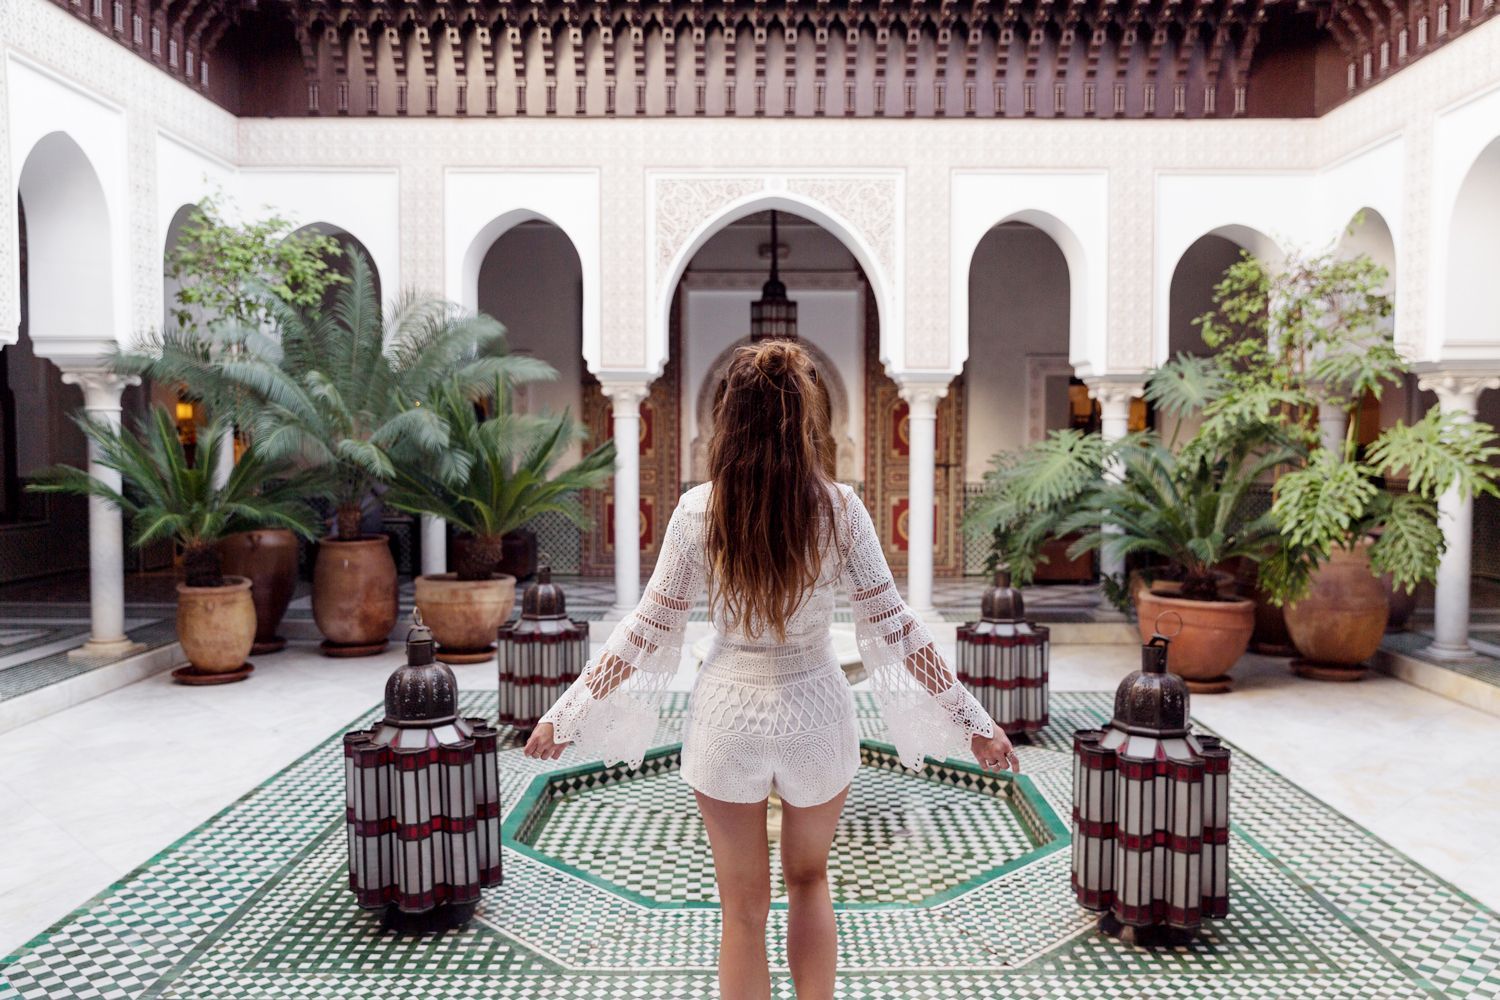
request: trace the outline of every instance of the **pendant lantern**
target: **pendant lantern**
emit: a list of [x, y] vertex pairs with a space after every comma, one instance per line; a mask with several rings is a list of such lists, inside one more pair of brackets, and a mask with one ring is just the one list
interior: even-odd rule
[[761, 298], [751, 304], [751, 342], [757, 342], [768, 339], [798, 340], [797, 325], [797, 304], [788, 298], [786, 287], [779, 278], [779, 267], [780, 245], [778, 238], [776, 210], [771, 210], [770, 274], [763, 287]]
[[391, 675], [385, 689], [385, 718], [373, 729], [350, 732], [344, 738], [350, 886], [362, 908], [384, 911], [386, 922], [403, 930], [423, 930], [462, 925], [474, 913], [482, 888], [500, 884], [502, 875], [496, 729], [480, 718], [462, 718], [457, 715], [457, 685], [450, 667], [436, 661], [433, 636], [416, 614], [406, 642], [407, 662]]
[[957, 678], [971, 690], [995, 722], [1012, 738], [1044, 729], [1049, 719], [1049, 628], [1025, 620], [1022, 593], [1011, 586], [1010, 572], [1002, 569], [995, 574], [994, 583], [981, 597], [981, 620], [961, 625], [957, 631]]
[[1128, 675], [1117, 689], [1113, 719], [1107, 728], [1075, 732], [1072, 884], [1080, 905], [1102, 913], [1099, 928], [1142, 944], [1171, 943], [1193, 936], [1204, 919], [1228, 915], [1228, 822], [1230, 753], [1215, 737], [1193, 734], [1189, 727], [1189, 694], [1183, 679], [1167, 671], [1168, 640], [1158, 633], [1142, 649], [1142, 668]]
[[573, 682], [587, 665], [589, 653], [589, 628], [586, 622], [570, 620], [566, 615], [565, 596], [561, 587], [552, 582], [550, 567], [544, 565], [538, 569], [537, 582], [523, 593], [521, 613], [517, 621], [501, 626], [498, 632], [499, 723], [531, 728]]

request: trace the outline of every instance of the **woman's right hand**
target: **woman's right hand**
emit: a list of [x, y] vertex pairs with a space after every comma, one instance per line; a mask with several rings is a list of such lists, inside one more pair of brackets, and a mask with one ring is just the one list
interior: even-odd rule
[[528, 757], [543, 759], [558, 759], [568, 744], [556, 742], [554, 725], [548, 721], [538, 725], [533, 731], [524, 748], [524, 754]]
[[971, 750], [976, 760], [984, 769], [995, 771], [1009, 770], [1014, 773], [1020, 773], [1020, 763], [1010, 741], [1001, 728], [996, 724], [993, 736], [987, 737], [977, 734], [971, 737]]

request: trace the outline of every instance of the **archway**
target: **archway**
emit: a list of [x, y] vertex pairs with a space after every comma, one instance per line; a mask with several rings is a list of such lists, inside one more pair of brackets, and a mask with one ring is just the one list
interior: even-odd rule
[[[580, 259], [572, 240], [561, 228], [544, 219], [532, 218], [509, 226], [475, 250], [474, 305], [481, 312], [494, 317], [505, 326], [507, 347], [513, 353], [529, 355], [549, 363], [559, 373], [555, 381], [521, 386], [513, 402], [519, 412], [573, 413], [594, 433], [598, 429], [589, 418], [590, 409], [602, 409], [604, 401], [597, 389], [586, 389], [585, 383], [591, 381], [582, 357], [583, 279]], [[613, 553], [601, 528], [612, 523], [605, 490], [597, 490], [582, 499], [597, 527], [585, 534], [560, 515], [544, 514], [527, 527], [536, 534], [537, 549], [557, 573], [576, 574], [588, 566], [591, 572], [609, 572]], [[572, 462], [580, 452], [580, 445], [573, 446], [563, 461]], [[608, 420], [601, 420], [603, 437], [609, 436]]]
[[1496, 138], [1482, 151], [1465, 176], [1456, 198], [1448, 237], [1445, 298], [1446, 318], [1442, 329], [1435, 332], [1442, 342], [1500, 343], [1500, 314], [1494, 309], [1491, 291], [1496, 275], [1500, 273], [1500, 138]]
[[[290, 236], [312, 234], [330, 237], [338, 243], [340, 253], [327, 262], [331, 270], [347, 278], [351, 272], [353, 254], [361, 254], [369, 266], [373, 278], [376, 301], [383, 302], [381, 276], [375, 260], [362, 241], [345, 229], [324, 221], [317, 221], [297, 228]], [[335, 284], [328, 287], [324, 292], [322, 308], [326, 310], [332, 306], [341, 285]]]
[[[968, 359], [964, 368], [967, 414], [964, 479], [976, 490], [996, 453], [1019, 449], [1059, 429], [1098, 430], [1097, 408], [1070, 363], [1080, 308], [1077, 297], [1083, 283], [1081, 254], [1069, 255], [1067, 241], [1035, 223], [1043, 220], [1028, 213], [1000, 222], [985, 233], [973, 250], [968, 266]], [[1094, 577], [1093, 559], [1067, 560], [1064, 544], [1051, 544], [1046, 564], [1038, 572], [1038, 582], [1086, 582]], [[989, 548], [979, 539], [965, 550], [965, 573], [982, 573]]]
[[79, 145], [64, 132], [53, 132], [40, 139], [25, 160], [19, 179], [19, 196], [25, 206], [28, 229], [28, 259], [27, 282], [30, 334], [34, 341], [45, 344], [75, 342], [81, 352], [92, 348], [101, 352], [116, 341], [117, 331], [114, 295], [114, 266], [108, 206], [96, 172]]
[[878, 338], [878, 359], [884, 363], [892, 360], [895, 347], [901, 343], [901, 309], [890, 278], [880, 264], [880, 256], [856, 227], [826, 207], [804, 196], [786, 192], [772, 194], [759, 191], [742, 197], [698, 224], [672, 253], [669, 262], [657, 272], [657, 293], [651, 308], [649, 335], [657, 340], [654, 346], [662, 359], [671, 357], [671, 330], [679, 287], [684, 275], [703, 247], [725, 230], [753, 216], [768, 217], [771, 210], [808, 223], [827, 233], [854, 262], [869, 290], [868, 300]]

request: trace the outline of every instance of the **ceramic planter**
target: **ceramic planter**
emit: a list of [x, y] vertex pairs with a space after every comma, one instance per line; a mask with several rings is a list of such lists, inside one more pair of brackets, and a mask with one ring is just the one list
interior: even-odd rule
[[190, 666], [173, 673], [175, 678], [186, 683], [218, 683], [243, 679], [251, 672], [247, 659], [255, 639], [257, 619], [249, 579], [239, 576], [226, 576], [223, 586], [199, 587], [177, 584], [178, 602], [176, 620], [178, 638]]
[[1328, 560], [1314, 572], [1308, 594], [1286, 608], [1286, 624], [1300, 656], [1291, 666], [1299, 675], [1322, 680], [1359, 680], [1367, 672], [1364, 662], [1374, 655], [1381, 642], [1389, 613], [1389, 599], [1385, 585], [1371, 570], [1366, 543], [1351, 550], [1336, 549]]
[[385, 649], [398, 615], [397, 573], [386, 536], [379, 533], [351, 540], [327, 539], [320, 542], [314, 569], [312, 604], [315, 623], [325, 637], [321, 647], [326, 656], [360, 656], [377, 654]]
[[224, 573], [249, 578], [257, 621], [255, 641], [250, 653], [257, 655], [275, 652], [285, 648], [286, 640], [277, 635], [277, 630], [295, 591], [298, 565], [298, 549], [296, 536], [286, 529], [259, 529], [230, 535], [220, 541], [219, 547]]
[[414, 581], [415, 603], [421, 614], [423, 623], [431, 629], [438, 646], [437, 658], [448, 663], [480, 663], [494, 655], [497, 630], [510, 616], [515, 600], [515, 576], [496, 574], [485, 580], [460, 580], [453, 572], [419, 577]]
[[[1143, 643], [1149, 640], [1158, 627], [1171, 638], [1170, 671], [1183, 677], [1192, 693], [1220, 693], [1231, 689], [1230, 670], [1247, 649], [1255, 623], [1255, 605], [1253, 601], [1235, 598], [1213, 601], [1188, 600], [1161, 592], [1162, 584], [1138, 591], [1136, 597], [1139, 630]], [[1182, 627], [1172, 635], [1179, 617]]]

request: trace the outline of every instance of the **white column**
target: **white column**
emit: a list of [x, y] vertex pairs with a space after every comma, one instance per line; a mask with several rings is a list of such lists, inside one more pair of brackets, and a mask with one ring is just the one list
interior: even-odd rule
[[1325, 396], [1319, 403], [1318, 416], [1320, 444], [1326, 449], [1342, 455], [1348, 427], [1347, 415], [1341, 407], [1330, 405]]
[[[1444, 535], [1445, 549], [1438, 568], [1436, 584], [1434, 641], [1427, 651], [1434, 656], [1457, 659], [1475, 655], [1469, 641], [1473, 506], [1472, 496], [1462, 493], [1455, 484], [1441, 495], [1438, 502], [1438, 523]], [[1434, 374], [1419, 379], [1419, 389], [1436, 392], [1439, 410], [1445, 413], [1458, 413], [1461, 419], [1472, 420], [1476, 414], [1479, 394], [1486, 388], [1500, 388], [1500, 378], [1470, 375]]]
[[934, 611], [932, 595], [935, 522], [936, 418], [938, 402], [947, 394], [947, 382], [903, 381], [899, 393], [908, 405], [908, 445], [909, 465], [907, 551], [908, 555], [907, 602], [918, 615], [931, 615]]
[[426, 575], [438, 575], [447, 572], [447, 523], [441, 518], [431, 515], [420, 515], [421, 547], [421, 574]]
[[[1132, 400], [1142, 395], [1144, 388], [1142, 383], [1133, 381], [1111, 381], [1096, 379], [1087, 381], [1091, 394], [1099, 402], [1101, 411], [1101, 437], [1111, 442], [1123, 439], [1129, 432], [1129, 419]], [[1101, 575], [1120, 578], [1124, 571], [1123, 559], [1114, 553], [1101, 552], [1100, 561]], [[1117, 479], [1122, 471], [1113, 467], [1107, 474]]]
[[613, 433], [616, 455], [613, 483], [614, 515], [615, 601], [609, 617], [620, 618], [634, 609], [640, 598], [640, 554], [639, 547], [640, 505], [639, 460], [640, 404], [649, 392], [648, 384], [640, 381], [616, 382], [602, 382], [604, 392], [612, 404]]
[[[127, 638], [124, 628], [124, 547], [122, 513], [115, 507], [99, 497], [89, 497], [90, 594], [91, 635], [84, 645], [69, 653], [78, 656], [118, 658], [145, 647]], [[126, 386], [139, 384], [139, 379], [102, 370], [75, 370], [62, 373], [63, 383], [79, 386], [83, 390], [85, 411], [90, 418], [119, 428], [121, 424], [121, 395]], [[88, 472], [118, 490], [122, 484], [119, 472], [101, 465], [99, 449], [91, 442], [89, 446]]]

